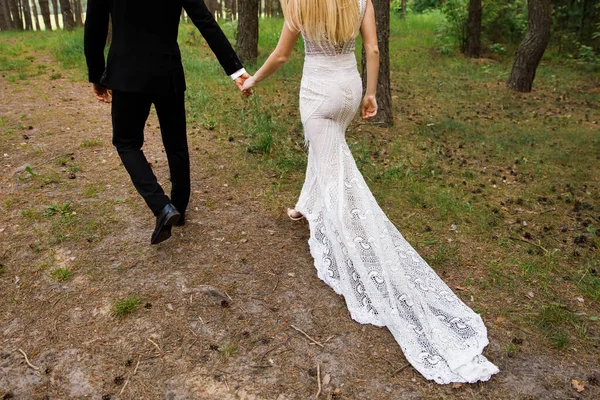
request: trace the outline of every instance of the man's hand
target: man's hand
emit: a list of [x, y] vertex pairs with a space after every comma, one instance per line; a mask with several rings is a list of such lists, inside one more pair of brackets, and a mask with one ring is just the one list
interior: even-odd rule
[[112, 94], [110, 90], [103, 86], [99, 84], [94, 83], [93, 86], [93, 91], [95, 95], [95, 96], [99, 101], [107, 103], [111, 103], [112, 100], [111, 95]]
[[250, 78], [250, 75], [247, 73], [245, 73], [239, 77], [235, 79], [235, 83], [238, 88], [246, 97], [252, 94], [252, 91], [244, 89], [244, 85], [246, 81], [246, 80]]

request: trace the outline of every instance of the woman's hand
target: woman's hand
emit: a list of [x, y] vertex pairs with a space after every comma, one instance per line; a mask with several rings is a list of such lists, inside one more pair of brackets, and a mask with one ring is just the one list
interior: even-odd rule
[[246, 79], [242, 86], [242, 91], [246, 92], [256, 86], [256, 81], [254, 77], [255, 76], [250, 76], [250, 77]]
[[378, 108], [375, 95], [365, 95], [362, 102], [362, 108], [361, 110], [362, 118], [366, 120], [370, 119], [376, 116]]

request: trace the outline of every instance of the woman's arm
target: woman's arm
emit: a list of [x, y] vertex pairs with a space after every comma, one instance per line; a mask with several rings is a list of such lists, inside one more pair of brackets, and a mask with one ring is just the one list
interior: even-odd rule
[[367, 73], [367, 83], [361, 111], [363, 119], [369, 119], [374, 117], [377, 113], [376, 94], [379, 70], [379, 53], [376, 29], [374, 10], [371, 0], [367, 0], [366, 8], [361, 27], [360, 29], [366, 56]]
[[268, 58], [261, 68], [251, 77], [246, 80], [243, 87], [243, 90], [249, 90], [258, 83], [274, 74], [277, 70], [287, 62], [299, 37], [300, 32], [292, 30], [287, 22], [285, 21], [279, 41], [275, 49]]

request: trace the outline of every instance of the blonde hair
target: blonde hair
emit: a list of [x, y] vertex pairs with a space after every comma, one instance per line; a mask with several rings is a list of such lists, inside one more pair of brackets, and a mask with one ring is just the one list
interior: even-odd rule
[[307, 39], [313, 42], [322, 43], [329, 43], [335, 45], [340, 45], [345, 43], [354, 38], [358, 32], [360, 21], [360, 8], [358, 0], [281, 0], [282, 9], [287, 23], [294, 29], [303, 32]]

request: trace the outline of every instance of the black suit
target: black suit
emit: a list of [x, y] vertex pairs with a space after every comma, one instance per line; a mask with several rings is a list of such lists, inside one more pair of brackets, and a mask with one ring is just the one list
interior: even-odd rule
[[[135, 186], [155, 215], [170, 201], [156, 179], [141, 149], [143, 142], [143, 131], [152, 103], [156, 109], [170, 169], [172, 185], [171, 199], [176, 208], [183, 213], [188, 205], [190, 193], [189, 153], [187, 145], [184, 102], [185, 80], [177, 38], [180, 15], [183, 8], [202, 34], [227, 74], [232, 74], [243, 68], [231, 45], [210, 13], [202, 0], [88, 0], [84, 44], [90, 82], [97, 83], [113, 90], [112, 116], [113, 126], [113, 142]], [[103, 56], [108, 30], [109, 14], [112, 21], [112, 41], [106, 64]]]

